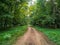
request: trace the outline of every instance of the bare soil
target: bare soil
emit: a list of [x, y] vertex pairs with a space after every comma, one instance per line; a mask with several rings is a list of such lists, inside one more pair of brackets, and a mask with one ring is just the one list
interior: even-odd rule
[[47, 37], [47, 36], [42, 33], [43, 32], [39, 32], [35, 29], [31, 27], [28, 27], [27, 31], [24, 35], [24, 36], [18, 38], [18, 39], [14, 45], [56, 45], [50, 41]]

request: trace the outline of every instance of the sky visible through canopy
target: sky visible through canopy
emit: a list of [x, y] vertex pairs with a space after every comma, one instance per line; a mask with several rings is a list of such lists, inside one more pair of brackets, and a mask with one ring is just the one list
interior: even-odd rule
[[[28, 3], [28, 7], [30, 7], [30, 6], [35, 4], [37, 0], [30, 0]], [[31, 15], [28, 14], [27, 16], [29, 17]], [[29, 12], [29, 9], [28, 10]]]

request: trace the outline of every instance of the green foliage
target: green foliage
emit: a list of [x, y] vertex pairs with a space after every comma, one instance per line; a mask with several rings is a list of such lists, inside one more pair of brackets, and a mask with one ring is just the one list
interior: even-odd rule
[[27, 26], [19, 26], [15, 27], [12, 28], [8, 29], [7, 30], [9, 31], [0, 32], [0, 45], [11, 45], [16, 41], [17, 37], [21, 36], [26, 32], [27, 28]]
[[42, 27], [55, 28], [60, 28], [60, 12], [59, 14], [60, 8], [59, 10], [60, 6], [59, 8], [60, 4], [59, 6], [59, 0], [55, 1], [57, 0], [47, 0], [49, 1], [43, 0], [38, 0], [37, 2], [35, 11], [32, 17], [32, 19], [31, 24], [36, 25], [42, 26]]
[[60, 43], [60, 29], [55, 29], [43, 28], [36, 26], [34, 27], [39, 31], [43, 32], [49, 39], [55, 43], [55, 44], [60, 45], [59, 41]]
[[[20, 12], [21, 8], [23, 7], [23, 8], [26, 8], [27, 5], [23, 6], [22, 3], [25, 4], [26, 1], [24, 3], [23, 0], [5, 0], [5, 1], [4, 0], [0, 0], [0, 29], [4, 30], [8, 28], [13, 27], [17, 25], [25, 25], [26, 23], [25, 23], [26, 21], [25, 21], [25, 15], [24, 15], [25, 14], [24, 12], [26, 11], [26, 9], [24, 9], [25, 11], [24, 12]], [[24, 14], [23, 13], [24, 13]], [[23, 18], [22, 18], [23, 17]]]

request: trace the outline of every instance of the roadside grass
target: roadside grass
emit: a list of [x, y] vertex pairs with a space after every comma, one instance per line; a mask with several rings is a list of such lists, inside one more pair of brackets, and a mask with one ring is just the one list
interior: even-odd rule
[[18, 27], [14, 27], [7, 30], [9, 31], [0, 32], [0, 45], [11, 45], [15, 42], [18, 37], [18, 36], [22, 36], [27, 30], [27, 26], [16, 26]]
[[55, 29], [43, 28], [36, 26], [33, 27], [37, 29], [37, 30], [42, 32], [46, 35], [47, 35], [48, 38], [52, 41], [58, 45], [60, 45], [60, 29]]

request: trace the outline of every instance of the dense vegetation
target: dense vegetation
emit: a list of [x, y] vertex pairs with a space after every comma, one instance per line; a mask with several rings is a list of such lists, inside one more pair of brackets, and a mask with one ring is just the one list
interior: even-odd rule
[[46, 28], [42, 28], [38, 26], [35, 26], [35, 27], [37, 30], [43, 32], [46, 36], [47, 34], [47, 37], [57, 45], [60, 45], [60, 29], [52, 29]]
[[[56, 28], [60, 28], [60, 2], [59, 4], [60, 1], [58, 0], [36, 0], [35, 2], [31, 2], [34, 0], [28, 1], [30, 0], [7, 0], [3, 1], [5, 0], [0, 0], [0, 29], [4, 29], [16, 26], [17, 25], [26, 25], [28, 21], [29, 22], [30, 20], [30, 23], [34, 25], [38, 25], [43, 27]], [[27, 15], [31, 16], [30, 17], [30, 18], [27, 22]], [[34, 3], [34, 4], [33, 5], [33, 3]]]
[[16, 26], [18, 27], [14, 27], [7, 30], [9, 31], [0, 32], [0, 45], [11, 45], [16, 41], [18, 37], [22, 36], [27, 30], [27, 26]]
[[[60, 33], [59, 35], [60, 30], [59, 32], [60, 29], [56, 29], [58, 28], [60, 28], [60, 0], [0, 0], [0, 45], [10, 45], [15, 41], [17, 37], [23, 35], [24, 34], [26, 30], [24, 30], [28, 27], [23, 25], [25, 25], [30, 24], [34, 26], [37, 25], [35, 26], [40, 26], [38, 27], [34, 27], [37, 28], [39, 29], [37, 30], [44, 32], [52, 41], [56, 42], [56, 44], [60, 45], [59, 41], [60, 43]], [[41, 27], [45, 27], [43, 28], [39, 28]], [[55, 29], [51, 29], [51, 28], [55, 28]], [[47, 28], [49, 29], [44, 29]], [[59, 31], [56, 31], [57, 30]]]
[[32, 20], [33, 18], [32, 23], [34, 25], [38, 25], [43, 27], [52, 28], [60, 28], [60, 0], [36, 0], [38, 1], [36, 5], [36, 9], [33, 15], [32, 16]]
[[[5, 29], [16, 26], [17, 25], [25, 25], [26, 24], [25, 15], [26, 14], [23, 14], [26, 9], [25, 10], [26, 6], [25, 4], [26, 2], [23, 3], [23, 0], [0, 0], [0, 29]], [[23, 8], [23, 9], [22, 10], [22, 8]], [[23, 13], [22, 14], [22, 12], [23, 12]]]

